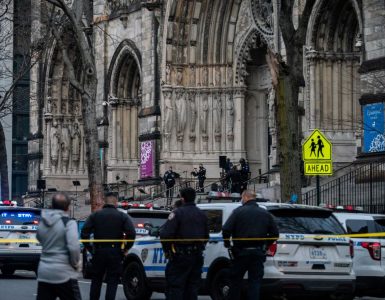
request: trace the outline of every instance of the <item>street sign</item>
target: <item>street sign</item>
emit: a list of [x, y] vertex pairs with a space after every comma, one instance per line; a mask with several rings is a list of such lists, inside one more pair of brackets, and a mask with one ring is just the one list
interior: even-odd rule
[[311, 135], [307, 138], [302, 147], [302, 152], [304, 163], [304, 171], [305, 175], [315, 176], [316, 175], [332, 175], [332, 144], [319, 129], [315, 129]]

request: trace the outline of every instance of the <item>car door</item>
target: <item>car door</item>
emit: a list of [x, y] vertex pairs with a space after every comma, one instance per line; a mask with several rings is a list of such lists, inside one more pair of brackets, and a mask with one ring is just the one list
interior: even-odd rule
[[206, 207], [202, 209], [208, 217], [208, 223], [210, 234], [210, 238], [206, 246], [204, 254], [204, 264], [202, 276], [204, 278], [206, 278], [209, 266], [211, 265], [214, 260], [220, 257], [228, 257], [228, 254], [226, 248], [224, 248], [222, 234], [222, 226], [224, 222], [224, 207]]

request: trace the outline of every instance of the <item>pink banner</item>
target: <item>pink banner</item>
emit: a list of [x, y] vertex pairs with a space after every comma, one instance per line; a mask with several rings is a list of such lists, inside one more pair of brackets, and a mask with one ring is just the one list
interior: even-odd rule
[[142, 179], [150, 177], [154, 177], [154, 173], [155, 153], [155, 141], [144, 141], [146, 142], [141, 142], [141, 155], [140, 174], [140, 178]]

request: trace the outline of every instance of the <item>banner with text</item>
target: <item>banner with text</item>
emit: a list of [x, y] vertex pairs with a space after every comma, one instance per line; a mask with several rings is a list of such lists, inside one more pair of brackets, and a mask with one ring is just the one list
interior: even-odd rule
[[151, 141], [145, 141], [140, 143], [141, 155], [140, 174], [140, 178], [142, 179], [147, 178], [154, 177], [155, 167], [155, 141], [153, 140]]
[[371, 104], [363, 105], [363, 126], [364, 130], [363, 147], [363, 153], [370, 153], [381, 152], [385, 151], [385, 140], [384, 133], [385, 129], [384, 118], [384, 103], [375, 103]]

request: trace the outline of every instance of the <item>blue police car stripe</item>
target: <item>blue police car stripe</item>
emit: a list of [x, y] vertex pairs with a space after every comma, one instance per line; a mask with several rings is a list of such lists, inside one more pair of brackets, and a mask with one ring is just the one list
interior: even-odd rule
[[[145, 271], [165, 271], [166, 266], [144, 266]], [[203, 267], [202, 270], [203, 273], [207, 273], [208, 271], [208, 267]]]

